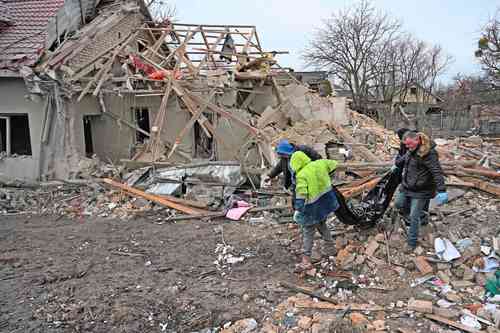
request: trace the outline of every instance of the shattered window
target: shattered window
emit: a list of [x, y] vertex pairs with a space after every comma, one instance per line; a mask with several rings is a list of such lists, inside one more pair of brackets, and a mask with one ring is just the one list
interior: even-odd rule
[[13, 115], [5, 116], [0, 116], [0, 151], [4, 152], [8, 155], [32, 155], [29, 124], [28, 115]]
[[0, 152], [7, 152], [7, 118], [0, 118]]
[[[148, 133], [150, 132], [150, 127], [149, 112], [148, 108], [133, 108], [135, 122], [138, 128]], [[148, 138], [148, 136], [142, 132], [138, 131], [136, 131], [136, 142], [139, 143], [144, 143]]]

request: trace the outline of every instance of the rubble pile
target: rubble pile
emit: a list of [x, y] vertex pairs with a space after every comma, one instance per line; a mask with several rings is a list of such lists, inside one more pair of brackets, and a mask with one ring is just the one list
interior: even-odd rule
[[80, 219], [88, 217], [101, 217], [113, 219], [117, 218], [124, 219], [131, 219], [139, 214], [148, 212], [151, 214], [157, 212], [162, 214], [164, 218], [168, 217], [163, 207], [154, 206], [147, 201], [126, 196], [117, 191], [110, 191], [102, 187], [95, 183], [94, 186], [76, 185], [72, 185], [44, 186], [38, 189], [0, 188], [0, 213], [5, 216], [23, 215], [58, 216], [68, 218]]
[[[403, 221], [388, 218], [375, 230], [360, 231], [351, 227], [344, 227], [331, 221], [336, 237], [337, 255], [333, 258], [322, 257], [317, 253], [312, 255], [319, 258], [313, 269], [302, 274], [298, 286], [282, 281], [278, 286], [295, 294], [278, 304], [252, 332], [329, 332], [344, 329], [357, 332], [453, 332], [457, 329], [466, 332], [498, 332], [500, 325], [500, 231], [496, 223], [485, 223], [498, 215], [498, 201], [478, 192], [462, 192], [460, 196], [443, 208], [434, 211], [430, 224], [423, 227], [420, 245], [414, 253], [405, 253], [399, 250], [404, 247], [405, 237]], [[250, 318], [228, 326], [224, 332], [234, 332]], [[294, 243], [281, 243], [293, 251]]]

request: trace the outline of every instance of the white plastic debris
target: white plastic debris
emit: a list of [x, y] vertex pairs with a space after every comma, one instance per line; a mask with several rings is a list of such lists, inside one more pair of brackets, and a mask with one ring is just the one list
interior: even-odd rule
[[227, 263], [229, 264], [233, 264], [237, 263], [242, 262], [244, 261], [244, 257], [239, 257], [229, 256], [226, 260]]
[[436, 238], [434, 244], [436, 253], [439, 258], [448, 262], [461, 257], [460, 253], [458, 251], [455, 247], [451, 242], [451, 241], [445, 238]]
[[454, 305], [455, 305], [455, 303], [449, 302], [443, 299], [441, 299], [437, 301], [437, 305], [442, 308], [449, 308]]
[[491, 253], [491, 247], [482, 245], [480, 248], [482, 253], [487, 256]]
[[461, 316], [460, 320], [462, 324], [468, 327], [479, 330], [482, 328], [481, 325], [478, 320], [477, 320], [471, 316], [465, 314]]

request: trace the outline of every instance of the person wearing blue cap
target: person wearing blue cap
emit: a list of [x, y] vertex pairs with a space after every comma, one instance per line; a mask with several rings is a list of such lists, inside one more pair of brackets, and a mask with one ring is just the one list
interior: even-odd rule
[[310, 147], [305, 145], [296, 145], [292, 143], [285, 139], [283, 139], [277, 144], [275, 151], [280, 158], [277, 164], [273, 168], [267, 176], [264, 182], [267, 182], [271, 179], [275, 178], [281, 174], [283, 174], [283, 181], [285, 189], [290, 189], [294, 192], [293, 184], [292, 173], [289, 166], [289, 162], [292, 154], [297, 151], [302, 151], [313, 161], [318, 160], [323, 158], [317, 151]]

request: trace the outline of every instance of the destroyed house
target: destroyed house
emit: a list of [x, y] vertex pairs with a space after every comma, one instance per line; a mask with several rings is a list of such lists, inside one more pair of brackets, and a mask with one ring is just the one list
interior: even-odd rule
[[[10, 6], [11, 20], [21, 22], [33, 29], [29, 35], [5, 40], [0, 38], [3, 48], [0, 54], [2, 60], [1, 99], [7, 101], [0, 106], [0, 126], [3, 153], [0, 162], [0, 172], [13, 177], [36, 179], [71, 178], [79, 177], [82, 165], [94, 157], [106, 162], [149, 163], [153, 162], [186, 163], [198, 160], [214, 160], [237, 161], [246, 166], [259, 166], [273, 163], [270, 127], [284, 128], [292, 121], [311, 119], [346, 123], [345, 99], [336, 100], [319, 99], [312, 92], [279, 66], [275, 57], [283, 52], [266, 52], [262, 46], [255, 26], [202, 25], [154, 21], [143, 1], [81, 1], [82, 7], [75, 1], [11, 1], [3, 2]], [[41, 14], [40, 5], [45, 5], [43, 22], [22, 15]], [[22, 5], [31, 9], [17, 12], [15, 5]], [[17, 24], [3, 23], [9, 31]]]

